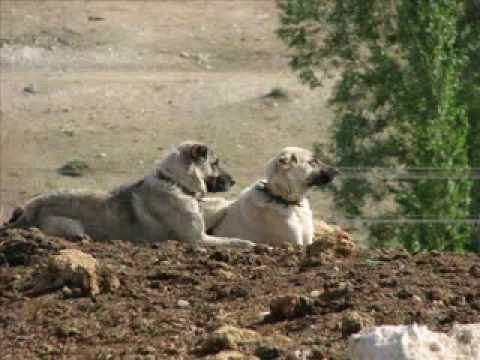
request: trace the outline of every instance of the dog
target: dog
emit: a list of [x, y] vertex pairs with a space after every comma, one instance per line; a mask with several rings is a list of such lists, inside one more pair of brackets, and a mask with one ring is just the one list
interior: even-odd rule
[[236, 200], [230, 201], [220, 198], [205, 198], [202, 204], [203, 212], [211, 234], [218, 236], [232, 236], [271, 246], [277, 246], [281, 244], [308, 245], [312, 243], [314, 234], [313, 218], [307, 194], [312, 187], [325, 185], [331, 182], [338, 173], [335, 168], [325, 165], [308, 150], [296, 147], [285, 147], [266, 164], [266, 178], [243, 190]]
[[152, 173], [135, 182], [121, 186], [110, 192], [89, 192], [76, 190], [49, 192], [36, 197], [14, 211], [10, 220], [4, 227], [9, 228], [24, 228], [37, 227], [47, 235], [58, 236], [74, 240], [89, 238], [96, 240], [128, 240], [136, 242], [155, 242], [169, 239], [185, 241], [195, 246], [210, 245], [233, 247], [252, 247], [253, 243], [245, 240], [217, 237], [205, 234], [206, 229], [199, 205], [199, 201], [208, 192], [226, 192], [234, 185], [234, 180], [220, 165], [220, 161], [215, 152], [204, 144], [190, 141], [178, 145], [165, 155]]

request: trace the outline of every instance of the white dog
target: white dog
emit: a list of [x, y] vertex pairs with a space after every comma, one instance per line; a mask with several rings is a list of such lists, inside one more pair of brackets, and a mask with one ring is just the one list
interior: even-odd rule
[[245, 189], [236, 200], [230, 202], [220, 198], [207, 198], [201, 204], [209, 233], [218, 236], [235, 237], [252, 241], [256, 243], [271, 245], [278, 245], [287, 243], [299, 245], [307, 245], [312, 243], [314, 231], [312, 213], [307, 195], [308, 191], [314, 186], [320, 186], [330, 183], [338, 172], [335, 168], [327, 166], [315, 157], [311, 151], [296, 147], [286, 147], [266, 164], [266, 178]]

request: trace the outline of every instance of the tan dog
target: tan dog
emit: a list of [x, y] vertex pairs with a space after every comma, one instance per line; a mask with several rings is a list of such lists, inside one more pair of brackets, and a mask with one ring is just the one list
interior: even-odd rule
[[169, 239], [187, 241], [194, 245], [217, 245], [247, 247], [252, 246], [252, 242], [236, 239], [229, 239], [210, 236], [205, 233], [205, 226], [202, 215], [199, 210], [198, 200], [208, 192], [227, 191], [234, 183], [233, 178], [220, 167], [218, 157], [206, 145], [194, 142], [185, 142], [170, 151], [159, 163], [153, 173], [136, 182], [118, 188], [110, 192], [63, 191], [46, 193], [31, 200], [24, 207], [16, 209], [6, 227], [22, 228], [37, 227], [47, 234], [73, 239], [88, 237], [98, 240], [121, 239], [135, 241], [159, 241]]
[[232, 236], [262, 244], [275, 245], [288, 243], [299, 245], [307, 245], [313, 242], [313, 225], [312, 212], [306, 194], [314, 186], [321, 186], [330, 183], [337, 173], [336, 169], [326, 166], [320, 161], [308, 150], [296, 147], [286, 147], [266, 164], [266, 179], [258, 182], [244, 190], [235, 201], [231, 202], [218, 198], [208, 198], [201, 204], [209, 228], [209, 232], [217, 236]]

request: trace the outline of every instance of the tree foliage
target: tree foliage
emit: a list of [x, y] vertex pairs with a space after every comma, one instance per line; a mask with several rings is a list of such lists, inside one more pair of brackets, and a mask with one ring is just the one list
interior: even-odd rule
[[[350, 216], [361, 216], [367, 208], [384, 199], [393, 199], [396, 205], [391, 213], [381, 216], [399, 219], [465, 219], [480, 208], [479, 197], [473, 191], [478, 185], [473, 186], [465, 171], [471, 166], [480, 166], [480, 124], [478, 100], [479, 80], [477, 69], [480, 44], [480, 5], [478, 0], [278, 0], [281, 23], [278, 34], [293, 51], [290, 64], [304, 82], [313, 87], [320, 86], [322, 77], [334, 71], [341, 73], [332, 101], [336, 113], [333, 136], [335, 140], [337, 163], [342, 168], [365, 168], [408, 169], [405, 176], [380, 183], [369, 176], [346, 178], [336, 191], [336, 205]], [[395, 226], [380, 224], [369, 226], [372, 243], [380, 245], [403, 244], [412, 250], [423, 249], [439, 249], [460, 250], [469, 248], [472, 227], [464, 223], [427, 222], [422, 224]], [[430, 174], [439, 174], [438, 169], [444, 177], [431, 179]]]

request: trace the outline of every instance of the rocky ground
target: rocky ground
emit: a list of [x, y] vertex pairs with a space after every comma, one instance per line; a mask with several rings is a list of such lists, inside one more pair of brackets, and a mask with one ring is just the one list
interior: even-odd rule
[[[362, 251], [353, 249], [347, 240], [318, 244], [305, 254], [301, 249], [285, 248], [242, 251], [212, 249], [195, 251], [177, 242], [170, 242], [145, 246], [119, 241], [104, 243], [92, 242], [70, 243], [62, 239], [46, 237], [36, 231], [8, 231], [0, 234], [0, 346], [2, 359], [229, 359], [347, 359], [347, 336], [373, 324], [427, 324], [432, 330], [447, 331], [455, 323], [480, 322], [480, 256], [445, 253], [420, 253], [411, 255], [403, 251]], [[34, 293], [30, 292], [39, 282], [49, 257], [64, 248], [74, 248], [93, 256], [110, 275], [110, 283], [101, 283], [101, 294], [91, 294], [68, 282], [56, 290]]]

